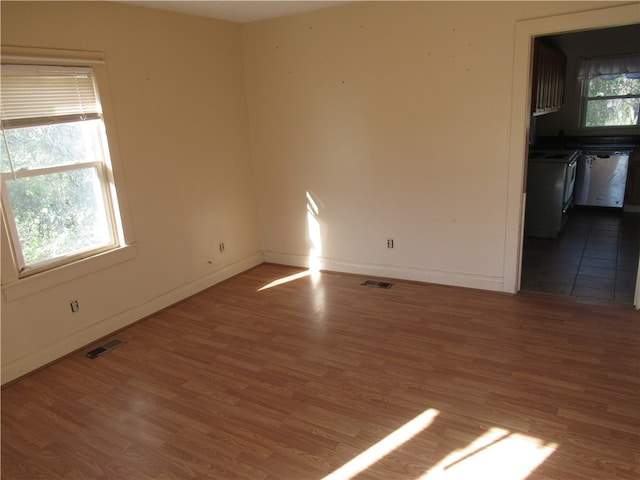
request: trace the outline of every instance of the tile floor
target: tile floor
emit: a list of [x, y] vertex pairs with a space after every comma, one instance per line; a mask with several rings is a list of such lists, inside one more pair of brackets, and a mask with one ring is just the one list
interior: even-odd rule
[[617, 209], [605, 209], [573, 208], [565, 229], [557, 239], [545, 239], [525, 237], [524, 244], [521, 284], [522, 290], [593, 299], [626, 304], [633, 304], [636, 276], [640, 246], [640, 213], [625, 213]]

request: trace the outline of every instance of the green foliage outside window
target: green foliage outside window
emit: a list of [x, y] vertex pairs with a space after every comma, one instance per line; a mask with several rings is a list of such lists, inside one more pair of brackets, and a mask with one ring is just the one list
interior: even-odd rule
[[30, 266], [46, 260], [97, 248], [113, 240], [109, 229], [108, 214], [104, 204], [98, 167], [94, 162], [99, 161], [94, 151], [99, 125], [92, 121], [19, 128], [5, 130], [0, 155], [0, 167], [5, 178], [5, 184], [26, 266]]
[[98, 247], [102, 244], [106, 226], [101, 220], [100, 209], [104, 217], [104, 208], [100, 208], [94, 191], [100, 184], [94, 168], [54, 174], [22, 178], [7, 181], [7, 190], [13, 206], [13, 212], [18, 233], [22, 246], [25, 263], [31, 265], [53, 257], [57, 257]]
[[620, 75], [612, 79], [602, 76], [589, 80], [587, 92], [585, 119], [585, 126], [589, 127], [608, 126], [631, 126], [638, 125], [638, 119], [640, 108], [640, 79], [629, 78], [625, 75]]

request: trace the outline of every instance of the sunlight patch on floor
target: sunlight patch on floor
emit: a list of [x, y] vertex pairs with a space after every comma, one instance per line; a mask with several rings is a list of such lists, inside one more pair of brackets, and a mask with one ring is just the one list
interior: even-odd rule
[[[439, 462], [419, 476], [412, 478], [416, 480], [466, 480], [478, 478], [496, 480], [524, 480], [558, 448], [557, 443], [546, 443], [538, 438], [493, 427], [463, 448], [453, 451]], [[438, 410], [428, 409], [322, 479], [323, 480], [349, 480], [357, 476], [428, 428], [439, 414]]]
[[330, 474], [323, 478], [323, 480], [345, 480], [353, 478], [361, 472], [365, 470], [427, 428], [433, 421], [439, 412], [433, 408], [425, 411], [395, 431]]
[[554, 443], [546, 443], [537, 438], [522, 434], [514, 433], [498, 428], [492, 428], [462, 449], [456, 450], [422, 475], [416, 480], [467, 480], [473, 478], [489, 478], [493, 480], [524, 480], [555, 451], [558, 445]]
[[280, 285], [306, 277], [313, 273], [310, 269], [305, 271], [301, 272], [280, 278], [273, 281], [263, 286], [257, 290], [258, 292]]

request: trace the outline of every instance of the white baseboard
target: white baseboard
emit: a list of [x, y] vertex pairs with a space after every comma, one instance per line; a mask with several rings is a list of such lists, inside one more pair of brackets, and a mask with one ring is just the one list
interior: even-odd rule
[[[272, 252], [258, 252], [242, 260], [217, 271], [174, 289], [149, 301], [105, 319], [87, 328], [46, 347], [6, 364], [2, 365], [2, 384], [12, 381], [115, 332], [197, 293], [240, 273], [266, 262], [309, 268], [309, 257], [302, 255], [295, 255]], [[504, 288], [503, 277], [453, 272], [448, 272], [419, 268], [389, 265], [385, 265], [321, 258], [317, 262], [320, 269], [330, 271], [366, 275], [391, 279], [415, 281], [502, 292]]]
[[[322, 258], [317, 261], [318, 266], [322, 270], [373, 276], [393, 279], [415, 281], [427, 283], [431, 283], [493, 291], [504, 292], [504, 281], [503, 277], [455, 272], [449, 272], [419, 268], [414, 268], [402, 266], [374, 264], [370, 264], [359, 262], [351, 262], [340, 260]], [[265, 252], [265, 262], [309, 268], [309, 257], [302, 255], [295, 255], [272, 252]]]
[[46, 365], [99, 339], [109, 335], [136, 322], [214, 285], [263, 263], [265, 258], [262, 252], [258, 252], [244, 259], [168, 292], [149, 301], [105, 319], [55, 343], [47, 346], [2, 366], [2, 385]]

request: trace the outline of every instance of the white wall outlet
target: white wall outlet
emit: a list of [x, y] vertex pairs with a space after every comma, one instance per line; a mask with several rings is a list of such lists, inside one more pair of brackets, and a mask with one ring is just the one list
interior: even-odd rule
[[72, 313], [75, 313], [79, 311], [79, 304], [78, 300], [74, 300], [70, 302], [70, 306]]
[[222, 241], [219, 245], [219, 249], [222, 254], [225, 250], [225, 245]]
[[387, 242], [387, 248], [391, 248], [390, 249], [394, 248], [394, 240], [392, 239], [388, 239]]

